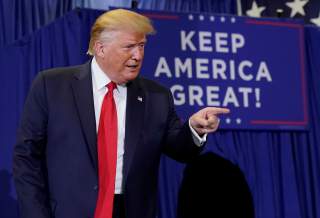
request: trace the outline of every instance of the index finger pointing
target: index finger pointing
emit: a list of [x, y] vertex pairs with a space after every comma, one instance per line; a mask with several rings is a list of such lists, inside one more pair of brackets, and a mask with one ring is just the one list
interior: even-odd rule
[[226, 114], [230, 113], [230, 110], [227, 108], [213, 107], [209, 107], [207, 112], [211, 113], [215, 115], [222, 114]]

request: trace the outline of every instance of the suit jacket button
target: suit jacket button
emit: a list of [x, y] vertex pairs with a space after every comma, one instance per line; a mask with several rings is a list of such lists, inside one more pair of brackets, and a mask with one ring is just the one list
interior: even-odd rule
[[98, 185], [96, 185], [92, 188], [96, 191], [98, 190]]

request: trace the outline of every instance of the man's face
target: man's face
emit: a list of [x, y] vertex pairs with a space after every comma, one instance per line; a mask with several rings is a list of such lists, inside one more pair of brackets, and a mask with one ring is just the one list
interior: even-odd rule
[[108, 41], [99, 43], [96, 46], [95, 51], [95, 55], [98, 63], [102, 70], [107, 74], [110, 79], [118, 84], [123, 84], [128, 82], [136, 78], [139, 73], [141, 68], [144, 55], [144, 49], [146, 41], [145, 35], [140, 33], [134, 33], [126, 31], [118, 31], [113, 33], [112, 39]]

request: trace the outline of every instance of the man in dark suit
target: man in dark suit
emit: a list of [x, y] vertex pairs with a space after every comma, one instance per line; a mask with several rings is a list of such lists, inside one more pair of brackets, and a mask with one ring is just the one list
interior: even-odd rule
[[179, 161], [187, 161], [199, 153], [205, 140], [206, 134], [215, 131], [219, 125], [218, 114], [230, 112], [222, 108], [205, 108], [192, 115], [186, 124], [181, 123], [175, 112], [171, 93], [165, 88], [152, 81], [138, 77], [144, 54], [146, 35], [151, 34], [154, 30], [148, 18], [127, 10], [120, 9], [106, 12], [98, 18], [92, 28], [88, 54], [93, 55], [93, 59], [84, 65], [53, 69], [42, 72], [36, 77], [26, 101], [14, 151], [14, 175], [21, 217], [26, 218], [86, 218], [90, 217], [101, 218], [117, 217], [136, 218], [152, 218], [156, 216], [158, 170], [161, 152]]

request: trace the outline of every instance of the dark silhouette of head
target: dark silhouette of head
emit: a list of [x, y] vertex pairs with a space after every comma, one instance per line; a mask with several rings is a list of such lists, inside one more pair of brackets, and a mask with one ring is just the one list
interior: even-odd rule
[[178, 218], [254, 218], [254, 210], [252, 197], [244, 176], [240, 169], [229, 161], [212, 153], [207, 153], [200, 156], [187, 165], [184, 172], [184, 176], [179, 193], [178, 202]]

